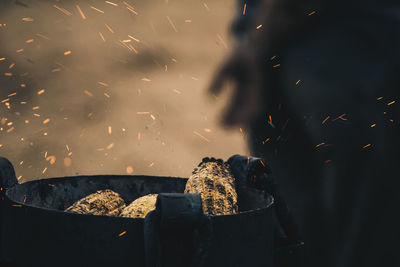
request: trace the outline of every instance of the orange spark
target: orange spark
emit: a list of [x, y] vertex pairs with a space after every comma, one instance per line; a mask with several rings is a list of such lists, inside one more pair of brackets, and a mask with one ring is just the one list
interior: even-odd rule
[[42, 34], [37, 33], [36, 36], [40, 37], [47, 40], [50, 40], [50, 38]]
[[170, 16], [166, 16], [167, 19], [170, 24], [175, 32], [179, 32], [178, 31], [175, 26], [171, 19], [168, 17]]
[[52, 166], [56, 161], [56, 157], [52, 155], [47, 157], [46, 156], [46, 161], [50, 161], [49, 162]]
[[67, 10], [56, 5], [53, 5], [54, 8], [58, 9], [58, 10], [66, 15], [70, 16], [73, 14]]
[[104, 11], [101, 10], [93, 6], [91, 6], [89, 7], [96, 11], [100, 13], [104, 14]]
[[112, 33], [114, 33], [113, 29], [107, 24], [105, 24], [106, 28]]
[[330, 117], [331, 116], [327, 116], [322, 122], [323, 125]]
[[319, 144], [314, 147], [317, 148], [326, 144], [323, 142]]
[[100, 32], [99, 31], [99, 35], [103, 41], [103, 42], [107, 42], [106, 41], [102, 33]]
[[195, 131], [193, 131], [194, 134], [198, 136], [204, 140], [208, 142], [209, 142], [211, 141], [199, 133]]
[[65, 158], [64, 159], [64, 166], [66, 167], [70, 167], [72, 162], [71, 158], [67, 157]]
[[368, 145], [363, 146], [363, 149], [367, 148], [371, 146], [371, 144], [366, 144]]
[[126, 169], [126, 173], [129, 174], [133, 174], [133, 170], [134, 171], [132, 166], [127, 166]]
[[118, 6], [118, 4], [108, 1], [105, 1], [105, 3], [110, 4], [108, 5]]
[[268, 138], [261, 143], [264, 144], [270, 141], [270, 138]]
[[100, 85], [105, 86], [103, 87], [108, 87], [109, 85], [107, 83], [100, 81], [96, 82]]
[[226, 43], [222, 37], [218, 34], [217, 33], [217, 37], [220, 41], [224, 47], [224, 48], [228, 48], [227, 44]]
[[83, 92], [90, 97], [93, 97], [93, 95], [90, 91], [86, 90], [83, 91]]
[[76, 7], [83, 20], [87, 19], [86, 18], [85, 14], [84, 14], [79, 5], [76, 5]]
[[395, 103], [397, 101], [393, 101], [389, 103], [386, 105], [389, 106]]
[[114, 147], [114, 143], [109, 144], [106, 148], [108, 150], [112, 149]]

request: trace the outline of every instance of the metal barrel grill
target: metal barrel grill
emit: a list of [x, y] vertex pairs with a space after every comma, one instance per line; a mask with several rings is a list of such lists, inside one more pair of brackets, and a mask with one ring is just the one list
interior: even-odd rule
[[[183, 194], [187, 178], [145, 176], [111, 175], [80, 176], [44, 179], [18, 184], [12, 164], [6, 159], [0, 157], [0, 266], [149, 266], [275, 266], [287, 261], [302, 244], [285, 234], [285, 220], [280, 220], [279, 211], [273, 197], [265, 191], [249, 187], [238, 191], [239, 213], [235, 215], [213, 216], [203, 216], [201, 209], [201, 197], [195, 194]], [[145, 219], [88, 215], [63, 212], [66, 208], [82, 197], [103, 189], [110, 189], [119, 193], [127, 204], [141, 196], [152, 193], [159, 193], [156, 210], [148, 214]]]

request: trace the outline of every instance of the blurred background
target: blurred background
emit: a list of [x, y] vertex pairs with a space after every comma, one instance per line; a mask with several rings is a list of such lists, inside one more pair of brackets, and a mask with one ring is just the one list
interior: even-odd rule
[[206, 90], [212, 76], [232, 45], [229, 35], [230, 23], [236, 11], [235, 2], [231, 0], [200, 1], [196, 0], [114, 0], [110, 1], [94, 0], [66, 1], [34, 0], [2, 0], [0, 6], [0, 155], [9, 159], [13, 164], [20, 182], [43, 178], [85, 174], [140, 174], [187, 177], [205, 155], [226, 159], [234, 153], [249, 153], [245, 141], [245, 132], [241, 129], [223, 129], [219, 123], [223, 107], [229, 97], [228, 93], [215, 97], [208, 95]]

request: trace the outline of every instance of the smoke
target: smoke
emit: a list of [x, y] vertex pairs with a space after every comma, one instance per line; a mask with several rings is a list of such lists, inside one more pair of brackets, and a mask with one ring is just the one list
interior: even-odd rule
[[239, 129], [227, 132], [219, 126], [220, 112], [228, 96], [222, 96], [216, 101], [210, 101], [206, 89], [213, 72], [229, 50], [229, 25], [235, 10], [233, 0], [205, 2], [191, 0], [165, 1], [158, 0], [140, 1], [25, 1], [2, 2], [0, 13], [0, 154], [12, 161], [21, 182], [40, 178], [66, 176], [80, 174], [139, 174], [187, 177], [204, 156], [220, 157], [224, 159], [235, 153], [248, 153], [243, 134]]

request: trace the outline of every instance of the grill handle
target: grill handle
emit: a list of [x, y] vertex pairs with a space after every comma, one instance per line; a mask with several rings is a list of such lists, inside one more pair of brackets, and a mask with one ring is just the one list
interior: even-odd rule
[[206, 255], [208, 246], [212, 231], [210, 229], [211, 224], [206, 216], [203, 215], [202, 209], [201, 198], [199, 194], [165, 193], [158, 194], [156, 205], [156, 209], [148, 214], [145, 219], [144, 232], [146, 267], [185, 266], [202, 266]]

